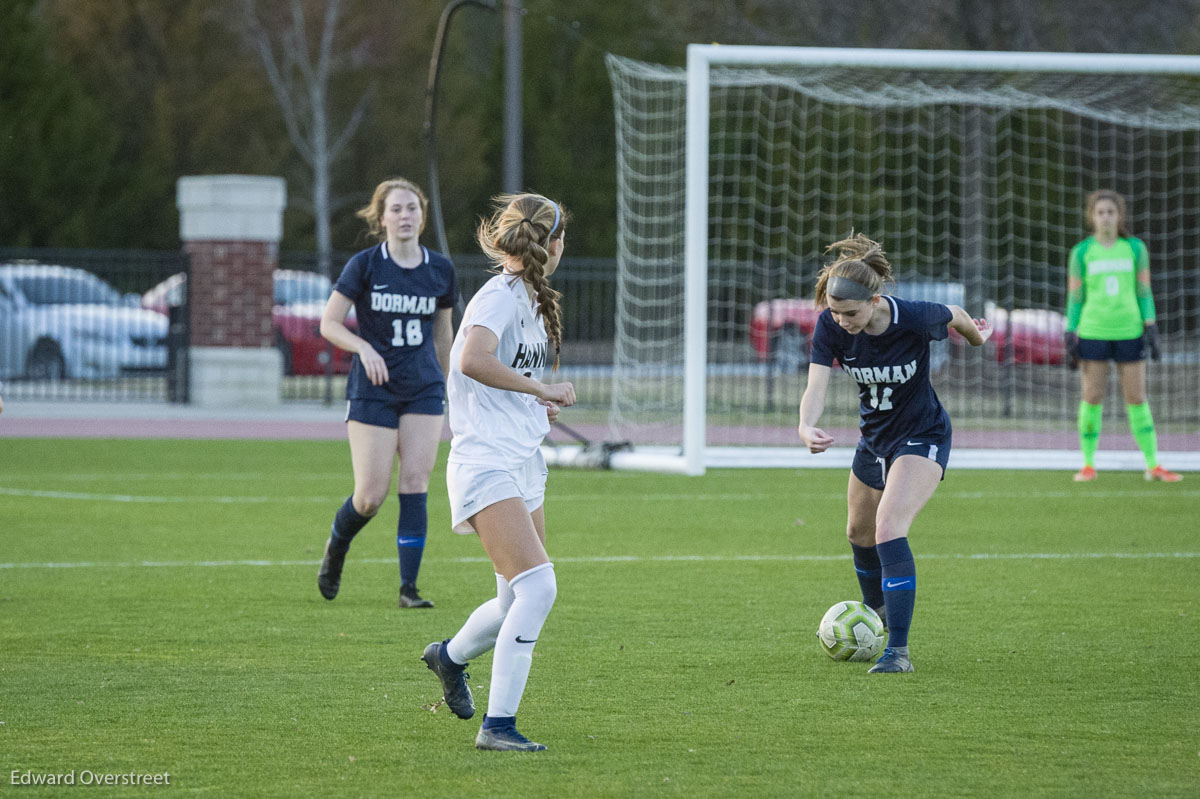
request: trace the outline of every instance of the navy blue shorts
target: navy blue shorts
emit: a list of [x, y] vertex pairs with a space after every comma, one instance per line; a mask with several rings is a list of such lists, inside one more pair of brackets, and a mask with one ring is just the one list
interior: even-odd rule
[[905, 440], [891, 455], [885, 458], [877, 455], [867, 447], [864, 439], [860, 439], [852, 466], [852, 473], [862, 482], [868, 486], [877, 490], [883, 490], [886, 483], [887, 473], [897, 458], [903, 455], [918, 455], [935, 461], [941, 466], [943, 479], [948, 462], [951, 446], [951, 437], [914, 436]]
[[1134, 339], [1122, 340], [1079, 339], [1079, 351], [1081, 359], [1100, 361], [1131, 362], [1145, 360], [1145, 346], [1143, 338], [1139, 337]]
[[398, 429], [400, 416], [411, 414], [416, 414], [440, 416], [444, 414], [446, 405], [444, 388], [439, 385], [439, 391], [428, 391], [417, 397], [402, 400], [398, 398], [386, 400], [368, 399], [351, 399], [347, 401], [346, 422], [351, 420], [370, 425]]

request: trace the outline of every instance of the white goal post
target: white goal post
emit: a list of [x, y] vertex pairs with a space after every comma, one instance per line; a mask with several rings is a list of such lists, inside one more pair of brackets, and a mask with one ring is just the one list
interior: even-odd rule
[[[922, 298], [956, 302], [1001, 320], [1006, 336], [986, 353], [948, 346], [934, 383], [955, 421], [955, 465], [1073, 467], [1078, 381], [1046, 343], [1061, 339], [1066, 253], [1083, 236], [1082, 199], [1093, 188], [1115, 188], [1129, 199], [1132, 232], [1148, 242], [1169, 367], [1151, 368], [1150, 395], [1163, 447], [1200, 466], [1200, 413], [1194, 400], [1200, 387], [1200, 86], [1200, 57], [689, 45], [686, 71], [609, 56], [618, 136], [618, 299], [609, 434], [635, 445], [613, 456], [612, 465], [700, 474], [715, 465], [846, 465], [849, 451], [817, 459], [799, 449], [794, 418], [806, 371], [783, 354], [784, 333], [805, 342], [803, 323], [774, 327], [810, 294], [824, 246], [855, 228], [881, 241], [907, 290]], [[858, 405], [849, 380], [835, 378], [823, 423], [844, 429], [844, 446], [853, 449]], [[1102, 466], [1136, 469], [1137, 452], [1104, 450]], [[1123, 429], [1123, 404], [1110, 392], [1106, 432]]]

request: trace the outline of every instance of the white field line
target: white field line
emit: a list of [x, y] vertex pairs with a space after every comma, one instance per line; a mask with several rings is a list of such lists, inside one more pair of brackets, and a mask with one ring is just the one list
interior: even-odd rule
[[[191, 483], [202, 482], [208, 480], [235, 481], [261, 481], [274, 479], [275, 475], [263, 472], [193, 472], [132, 473], [115, 471], [102, 473], [57, 473], [52, 477], [57, 482], [77, 481], [81, 482], [118, 480], [122, 482], [151, 482], [184, 481]], [[352, 473], [348, 470], [343, 472], [331, 473], [322, 473], [310, 472], [289, 476], [289, 479], [318, 481], [345, 480], [349, 482]], [[11, 475], [16, 478], [21, 475]]]
[[[276, 502], [293, 504], [297, 502], [325, 504], [343, 502], [346, 495], [325, 496], [254, 496], [219, 495], [173, 496], [95, 493], [85, 492], [13, 488], [0, 486], [0, 496], [61, 500], [125, 503], [162, 504], [197, 503], [206, 504], [262, 504]], [[1089, 488], [1017, 492], [964, 491], [942, 491], [934, 496], [961, 500], [1056, 499], [1159, 498], [1166, 493], [1187, 497], [1200, 497], [1200, 489], [1136, 489], [1111, 491], [1095, 490]], [[785, 500], [791, 497], [808, 501], [815, 500], [845, 501], [845, 492], [816, 494], [804, 493], [802, 487], [787, 493], [701, 493], [637, 494], [621, 498], [628, 501], [654, 502], [683, 501], [689, 502], [710, 501], [728, 502], [741, 501], [756, 502]], [[611, 499], [607, 494], [551, 494], [552, 502], [601, 501]]]
[[[99, 569], [264, 567], [317, 567], [321, 560], [208, 560], [202, 561], [51, 562], [20, 562], [0, 563], [0, 569]], [[595, 564], [614, 563], [704, 563], [739, 562], [829, 562], [850, 560], [850, 555], [779, 555], [730, 555], [590, 556], [553, 558], [555, 563]], [[920, 554], [920, 560], [1054, 560], [1058, 561], [1115, 559], [1120, 560], [1200, 559], [1200, 552], [1169, 552], [1123, 553], [1080, 552], [1076, 553], [982, 553]], [[457, 558], [425, 558], [426, 562], [436, 562], [462, 564], [489, 563], [487, 557], [461, 557]], [[395, 565], [395, 558], [356, 558], [355, 563]]]

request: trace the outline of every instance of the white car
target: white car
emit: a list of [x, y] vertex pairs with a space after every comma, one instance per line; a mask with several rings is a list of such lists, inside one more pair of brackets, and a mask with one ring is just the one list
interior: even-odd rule
[[128, 373], [165, 370], [167, 357], [166, 342], [168, 322], [165, 316], [137, 307], [137, 297], [123, 298], [117, 290], [95, 275], [75, 267], [22, 263], [0, 265], [0, 378], [23, 377], [32, 379], [109, 378]]

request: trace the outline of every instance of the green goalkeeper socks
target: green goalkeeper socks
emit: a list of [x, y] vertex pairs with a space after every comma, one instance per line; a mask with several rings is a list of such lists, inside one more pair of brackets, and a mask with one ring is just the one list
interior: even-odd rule
[[1147, 469], [1154, 469], [1158, 464], [1156, 431], [1148, 403], [1134, 404], [1127, 405], [1128, 418], [1131, 431], [1137, 445], [1145, 457]]
[[1094, 467], [1094, 459], [1098, 446], [1099, 436], [1101, 431], [1103, 406], [1099, 404], [1094, 405], [1086, 402], [1081, 402], [1079, 407], [1078, 426], [1082, 453], [1085, 466]]

